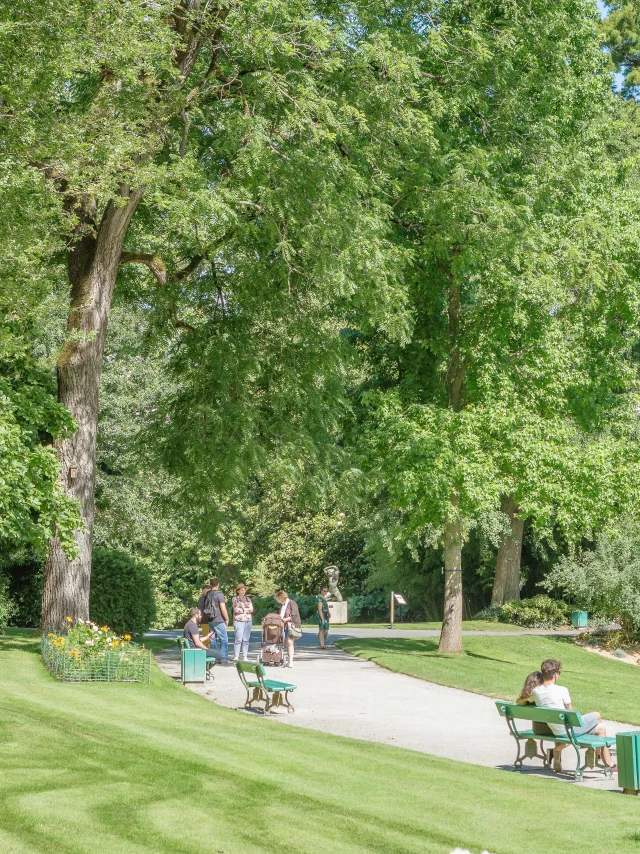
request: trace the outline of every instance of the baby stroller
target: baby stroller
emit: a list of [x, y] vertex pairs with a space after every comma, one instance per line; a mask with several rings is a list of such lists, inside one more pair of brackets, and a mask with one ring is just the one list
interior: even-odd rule
[[278, 613], [273, 612], [266, 615], [262, 622], [262, 638], [260, 656], [259, 660], [261, 664], [273, 666], [285, 666], [284, 643], [284, 622]]

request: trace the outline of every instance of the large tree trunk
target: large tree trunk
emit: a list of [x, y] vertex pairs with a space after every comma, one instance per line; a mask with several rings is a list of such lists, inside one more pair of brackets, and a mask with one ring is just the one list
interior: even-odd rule
[[[453, 489], [444, 530], [444, 556], [445, 568], [444, 611], [442, 629], [438, 648], [438, 652], [462, 652], [463, 591], [461, 565], [462, 543], [461, 521], [459, 513], [459, 490]], [[449, 407], [455, 412], [461, 411], [465, 367], [460, 350], [460, 329], [461, 287], [453, 275], [449, 273], [450, 284], [448, 294], [448, 319], [449, 357], [447, 375], [447, 383]]]
[[84, 527], [76, 532], [78, 554], [72, 561], [67, 558], [57, 537], [50, 541], [45, 570], [41, 623], [42, 629], [63, 627], [67, 616], [75, 620], [89, 618], [89, 592], [93, 527], [99, 388], [104, 347], [111, 302], [125, 237], [131, 218], [144, 192], [122, 187], [119, 198], [108, 203], [98, 227], [95, 221], [95, 203], [86, 197], [69, 203], [80, 219], [68, 253], [68, 266], [71, 289], [71, 304], [67, 327], [67, 340], [61, 352], [57, 366], [59, 400], [69, 409], [77, 424], [77, 430], [72, 436], [59, 440], [56, 445], [61, 465], [60, 479], [67, 494], [79, 501]]
[[501, 503], [501, 509], [509, 518], [511, 532], [499, 547], [498, 551], [495, 577], [491, 605], [501, 605], [510, 600], [520, 598], [520, 574], [521, 556], [524, 520], [518, 517], [519, 509], [512, 496], [504, 496]]
[[462, 571], [461, 562], [462, 548], [461, 525], [459, 513], [459, 497], [456, 493], [451, 498], [450, 516], [445, 524], [444, 533], [444, 565], [445, 579], [443, 624], [438, 648], [438, 652], [450, 652], [457, 653], [462, 652], [462, 627], [463, 605]]

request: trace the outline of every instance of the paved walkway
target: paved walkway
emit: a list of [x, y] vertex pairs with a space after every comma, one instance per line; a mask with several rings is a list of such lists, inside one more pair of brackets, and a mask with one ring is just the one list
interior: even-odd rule
[[[484, 696], [439, 685], [388, 671], [372, 663], [353, 656], [332, 645], [322, 652], [316, 646], [316, 632], [308, 628], [296, 645], [296, 657], [293, 669], [272, 668], [273, 678], [292, 679], [298, 687], [294, 696], [295, 714], [279, 711], [272, 714], [272, 718], [291, 725], [319, 730], [338, 735], [384, 743], [455, 760], [511, 770], [516, 751], [504, 720], [499, 717], [493, 700]], [[234, 667], [215, 667], [215, 683], [210, 687], [192, 686], [193, 690], [226, 707], [243, 710], [245, 694]], [[156, 658], [163, 671], [174, 678], [179, 678], [179, 655], [177, 648], [156, 654]], [[602, 772], [586, 772], [584, 785], [617, 790], [617, 780], [605, 781]], [[537, 761], [522, 772], [558, 778], [553, 772], [545, 771]], [[563, 768], [571, 772], [575, 766], [575, 754], [567, 748], [563, 755]], [[255, 660], [259, 651], [260, 632], [252, 633], [250, 659]], [[376, 630], [340, 629], [340, 636], [371, 636], [362, 633]], [[637, 729], [625, 724], [608, 722], [608, 732]], [[409, 631], [407, 635], [413, 637], [428, 634]], [[568, 773], [561, 778], [574, 782], [572, 773]], [[403, 636], [394, 629], [393, 636]]]

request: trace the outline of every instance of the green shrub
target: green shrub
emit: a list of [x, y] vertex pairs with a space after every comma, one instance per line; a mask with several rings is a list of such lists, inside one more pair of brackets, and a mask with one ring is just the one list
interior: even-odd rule
[[90, 599], [90, 611], [91, 619], [100, 625], [106, 624], [115, 631], [122, 633], [140, 634], [148, 630], [155, 618], [154, 592], [152, 578], [148, 568], [124, 552], [102, 548], [95, 548], [93, 554]]
[[559, 560], [545, 580], [544, 585], [548, 590], [557, 590], [571, 597], [577, 607], [609, 622], [618, 621], [622, 627], [626, 641], [636, 641], [640, 639], [640, 523], [627, 521], [615, 535], [602, 533], [597, 536], [594, 550], [581, 552], [576, 558], [566, 557]]
[[[364, 596], [348, 596], [349, 612], [349, 621], [374, 622], [389, 621], [389, 595], [383, 591], [377, 591]], [[267, 613], [280, 610], [280, 606], [273, 597], [251, 597], [254, 605], [254, 623], [260, 623]], [[317, 608], [316, 596], [294, 596], [303, 622], [313, 622]], [[397, 606], [396, 619], [400, 622], [406, 609]]]
[[6, 581], [0, 578], [0, 634], [2, 634], [9, 621], [16, 611], [16, 607], [15, 604], [8, 595]]
[[495, 622], [499, 620], [501, 608], [503, 606], [491, 605], [476, 613], [473, 617], [474, 620], [483, 620]]
[[513, 600], [506, 603], [499, 609], [498, 620], [500, 622], [534, 628], [551, 628], [557, 626], [569, 624], [571, 620], [571, 607], [561, 600], [555, 600], [543, 595], [538, 595], [530, 599]]

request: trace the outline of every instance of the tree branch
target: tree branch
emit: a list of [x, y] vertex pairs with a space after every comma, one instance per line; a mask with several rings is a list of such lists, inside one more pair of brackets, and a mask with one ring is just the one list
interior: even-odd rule
[[148, 267], [161, 287], [165, 286], [167, 282], [167, 269], [165, 264], [159, 257], [146, 253], [122, 252], [120, 259], [120, 265], [129, 264], [142, 264]]

